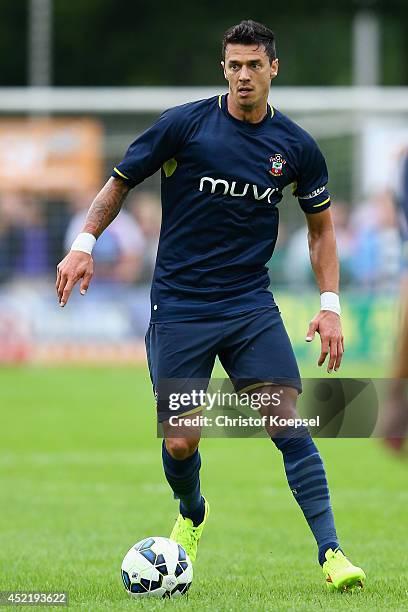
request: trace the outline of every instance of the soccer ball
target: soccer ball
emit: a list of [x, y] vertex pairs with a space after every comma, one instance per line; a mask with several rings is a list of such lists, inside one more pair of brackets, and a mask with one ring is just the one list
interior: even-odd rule
[[167, 598], [180, 596], [186, 593], [191, 586], [193, 575], [192, 563], [183, 547], [174, 541], [163, 537], [149, 537], [138, 542], [131, 548], [125, 556], [121, 568], [122, 578], [126, 591], [133, 596], [153, 596]]

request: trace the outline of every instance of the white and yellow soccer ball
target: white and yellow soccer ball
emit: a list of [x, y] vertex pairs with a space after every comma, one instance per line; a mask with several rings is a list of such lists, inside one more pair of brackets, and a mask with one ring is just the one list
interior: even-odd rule
[[186, 594], [191, 585], [193, 577], [192, 563], [183, 547], [174, 541], [163, 537], [148, 537], [136, 543], [125, 556], [121, 568], [122, 579], [126, 590], [129, 594], [136, 597], [151, 596], [166, 598], [176, 597]]

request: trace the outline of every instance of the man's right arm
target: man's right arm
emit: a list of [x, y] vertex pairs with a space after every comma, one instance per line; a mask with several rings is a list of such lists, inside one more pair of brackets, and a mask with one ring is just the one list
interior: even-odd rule
[[111, 177], [95, 198], [88, 212], [82, 232], [90, 233], [98, 238], [105, 229], [106, 229], [119, 213], [122, 205], [130, 189], [130, 185], [122, 179]]
[[168, 160], [172, 159], [183, 144], [186, 130], [192, 123], [186, 120], [184, 109], [176, 108], [164, 112], [156, 122], [144, 132], [130, 145], [122, 162], [114, 169], [112, 178], [107, 183], [96, 197], [89, 210], [82, 232], [74, 243], [71, 250], [57, 268], [57, 276], [56, 287], [60, 305], [64, 307], [75, 284], [82, 278], [80, 289], [82, 295], [86, 292], [93, 273], [93, 262], [90, 254], [95, 241], [117, 215], [129, 190], [156, 172]]
[[[88, 212], [82, 232], [98, 238], [119, 213], [126, 196], [130, 189], [130, 185], [124, 180], [111, 177], [94, 200]], [[79, 250], [71, 250], [57, 266], [57, 273], [56, 288], [59, 301], [61, 307], [65, 306], [73, 288], [78, 281], [82, 279], [80, 291], [83, 296], [88, 288], [93, 272], [93, 260], [90, 253]]]

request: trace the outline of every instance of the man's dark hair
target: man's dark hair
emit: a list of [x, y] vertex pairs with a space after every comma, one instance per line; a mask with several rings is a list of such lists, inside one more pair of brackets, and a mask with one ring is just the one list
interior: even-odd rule
[[225, 32], [222, 43], [222, 56], [225, 60], [225, 52], [228, 44], [235, 44], [264, 46], [265, 50], [271, 63], [276, 57], [275, 35], [272, 31], [262, 24], [251, 20], [243, 20], [238, 24], [230, 28]]

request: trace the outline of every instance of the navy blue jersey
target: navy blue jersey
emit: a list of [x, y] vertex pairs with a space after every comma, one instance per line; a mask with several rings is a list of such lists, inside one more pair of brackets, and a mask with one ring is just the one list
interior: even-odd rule
[[330, 197], [325, 186], [328, 180], [326, 163], [317, 145], [310, 135], [283, 114], [269, 106], [265, 119], [255, 124], [234, 119], [227, 110], [227, 94], [176, 107], [164, 112], [157, 122], [131, 144], [123, 160], [113, 171], [113, 176], [122, 178], [135, 186], [162, 167], [162, 224], [156, 264], [151, 291], [151, 322], [185, 320], [224, 316], [274, 304], [266, 265], [272, 256], [278, 233], [278, 207], [284, 187], [293, 183], [293, 191], [305, 213], [316, 213], [330, 206]]

